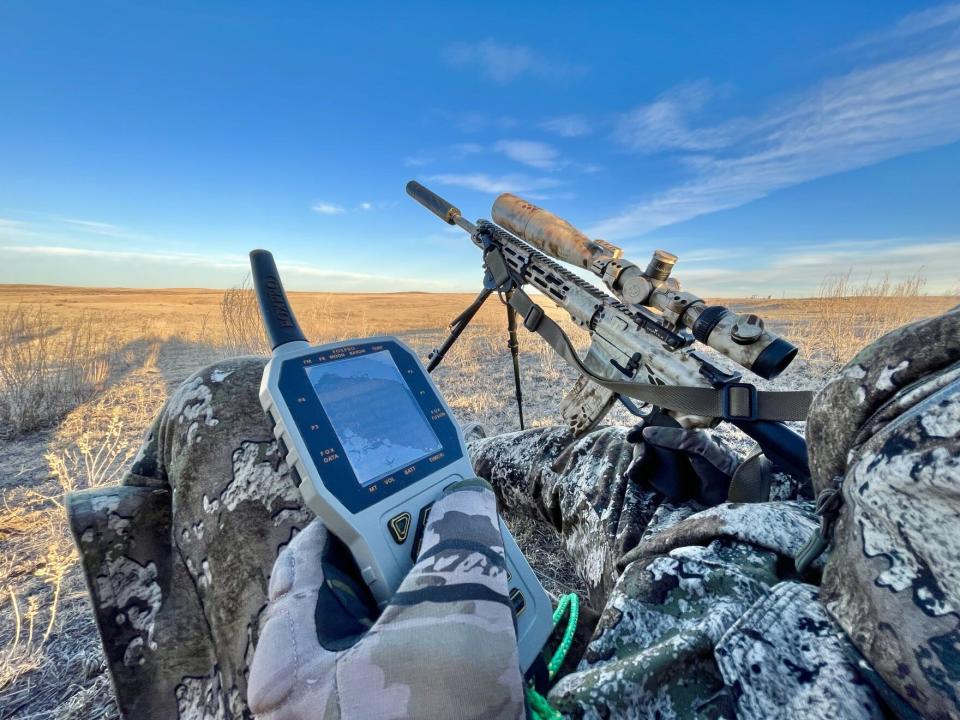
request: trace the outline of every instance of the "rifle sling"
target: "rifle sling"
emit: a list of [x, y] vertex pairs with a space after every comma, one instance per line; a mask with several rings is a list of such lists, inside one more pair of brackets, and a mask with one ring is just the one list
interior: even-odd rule
[[595, 383], [618, 394], [683, 414], [743, 421], [765, 420], [770, 421], [805, 420], [813, 397], [811, 391], [759, 391], [754, 386], [743, 383], [734, 383], [718, 389], [688, 386], [677, 386], [615, 381], [602, 377], [589, 370], [580, 359], [571, 342], [559, 325], [553, 320], [517, 286], [508, 300], [523, 318], [526, 329], [537, 333], [563, 358]]

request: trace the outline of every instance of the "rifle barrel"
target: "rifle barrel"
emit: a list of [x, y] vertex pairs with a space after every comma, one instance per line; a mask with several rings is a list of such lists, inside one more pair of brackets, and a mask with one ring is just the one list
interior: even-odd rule
[[406, 193], [445, 222], [451, 225], [457, 225], [472, 235], [477, 231], [475, 225], [462, 217], [461, 211], [455, 206], [418, 182], [411, 180], [406, 184]]

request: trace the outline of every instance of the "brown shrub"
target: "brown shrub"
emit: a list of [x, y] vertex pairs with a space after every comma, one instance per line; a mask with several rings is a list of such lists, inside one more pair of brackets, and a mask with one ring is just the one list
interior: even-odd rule
[[803, 350], [807, 359], [838, 366], [847, 362], [862, 348], [887, 333], [905, 324], [924, 316], [926, 305], [918, 302], [927, 280], [918, 272], [896, 283], [887, 276], [875, 282], [869, 278], [859, 283], [852, 281], [852, 271], [824, 278], [817, 297], [806, 302], [811, 304], [802, 320], [791, 324], [787, 333]]
[[91, 397], [109, 384], [111, 371], [120, 365], [124, 355], [106, 317], [87, 313], [65, 320], [60, 326], [54, 325], [42, 307], [22, 304], [0, 311], [0, 437], [12, 437], [53, 423], [78, 404]]

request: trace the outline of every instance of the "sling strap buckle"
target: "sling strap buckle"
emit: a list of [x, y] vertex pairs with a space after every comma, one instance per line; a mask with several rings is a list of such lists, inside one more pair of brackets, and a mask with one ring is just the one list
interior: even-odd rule
[[540, 306], [532, 302], [528, 310], [524, 315], [523, 323], [525, 328], [529, 331], [534, 332], [538, 329], [544, 316], [544, 312]]
[[758, 392], [754, 385], [747, 383], [730, 383], [721, 387], [721, 415], [726, 420], [755, 421], [759, 419]]

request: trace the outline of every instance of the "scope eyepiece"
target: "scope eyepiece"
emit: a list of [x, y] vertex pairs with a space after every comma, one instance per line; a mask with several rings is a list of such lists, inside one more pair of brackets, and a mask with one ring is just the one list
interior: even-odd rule
[[765, 379], [772, 379], [781, 374], [790, 364], [798, 353], [798, 348], [782, 338], [778, 337], [759, 354], [751, 367], [752, 372]]
[[[757, 316], [739, 316], [722, 306], [705, 306], [692, 322], [691, 329], [696, 339], [725, 355], [765, 379], [774, 379], [786, 369], [798, 353], [798, 349], [790, 342], [765, 329]], [[746, 334], [740, 325], [753, 322], [752, 333]]]

